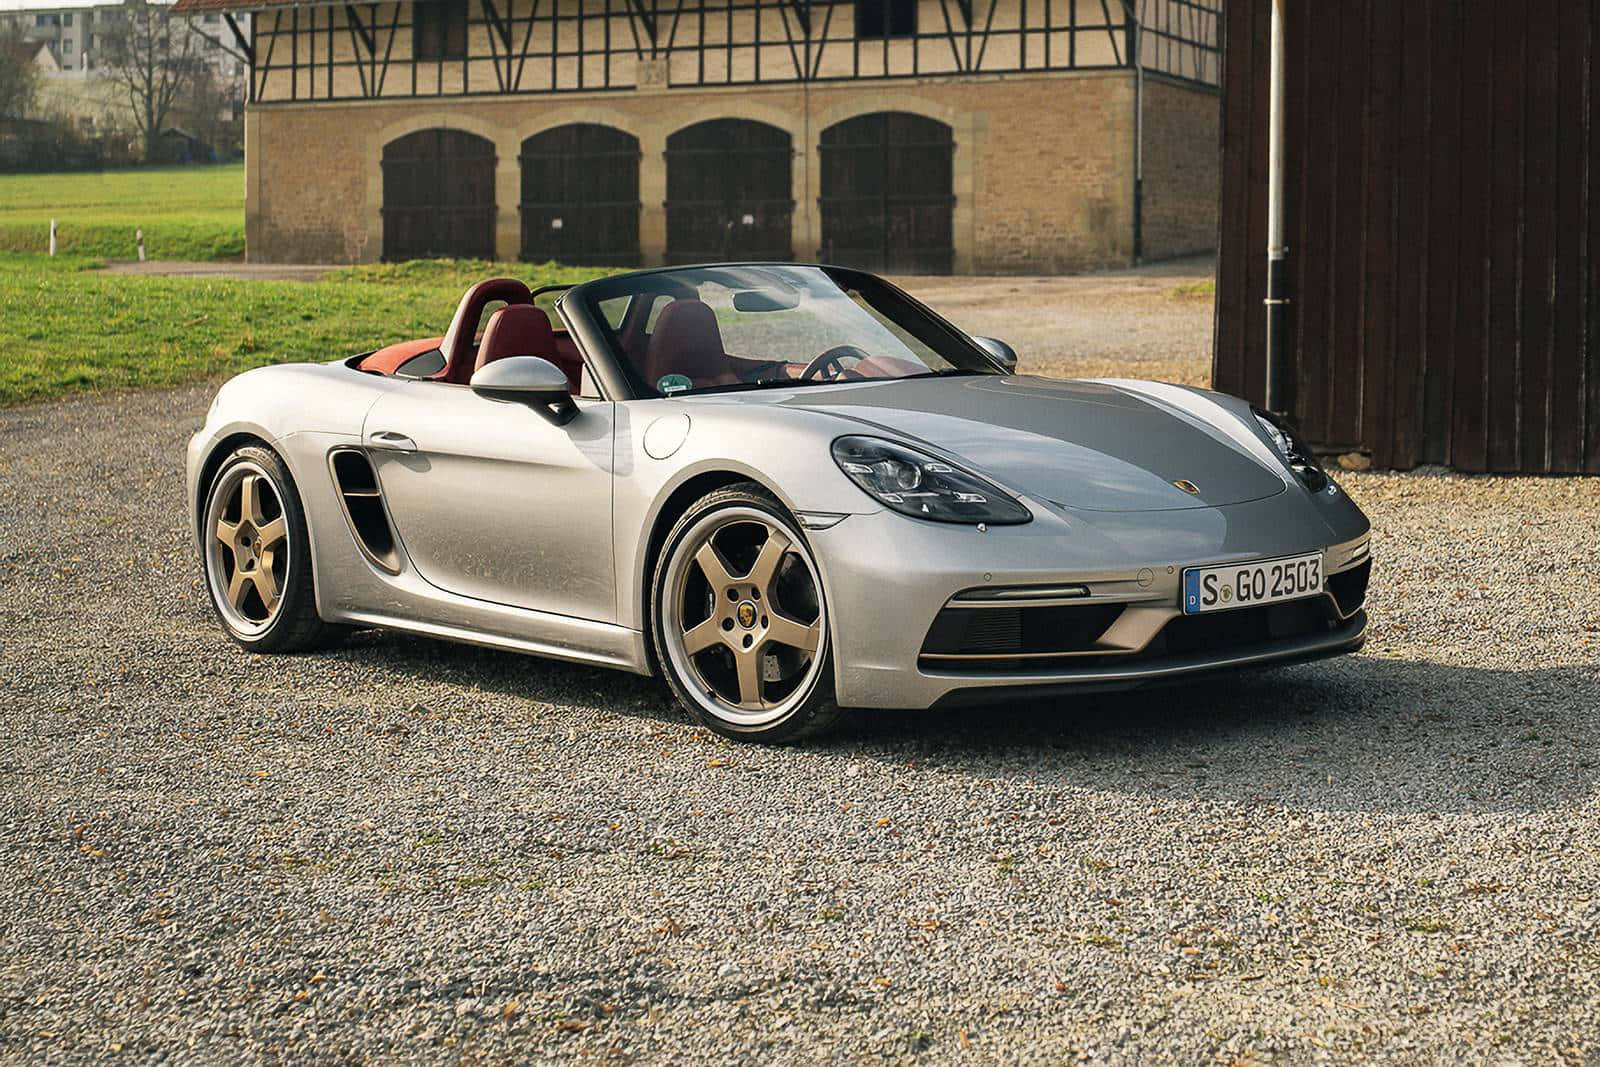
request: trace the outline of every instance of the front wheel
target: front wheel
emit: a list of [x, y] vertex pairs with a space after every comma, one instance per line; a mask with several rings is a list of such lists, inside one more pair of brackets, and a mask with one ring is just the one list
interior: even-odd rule
[[820, 573], [805, 538], [779, 502], [756, 483], [742, 483], [713, 492], [695, 503], [673, 527], [657, 559], [651, 599], [653, 636], [663, 672], [676, 698], [699, 722], [728, 737], [777, 743], [825, 729], [837, 719], [826, 598]]
[[244, 446], [228, 455], [208, 489], [201, 532], [203, 566], [211, 602], [227, 633], [240, 645], [257, 652], [297, 651], [325, 644], [340, 632], [320, 619], [316, 611], [308, 533], [292, 477], [280, 458], [264, 446]]

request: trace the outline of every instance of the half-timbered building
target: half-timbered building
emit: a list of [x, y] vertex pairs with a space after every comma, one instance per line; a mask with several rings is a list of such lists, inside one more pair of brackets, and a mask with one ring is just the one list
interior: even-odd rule
[[898, 272], [1010, 272], [1079, 269], [1208, 250], [1215, 246], [1220, 0], [414, 0], [345, 3], [326, 0], [179, 0], [182, 9], [253, 13], [235, 40], [251, 66], [246, 125], [248, 255], [254, 260], [347, 261], [452, 256], [630, 265], [745, 258], [812, 258]]

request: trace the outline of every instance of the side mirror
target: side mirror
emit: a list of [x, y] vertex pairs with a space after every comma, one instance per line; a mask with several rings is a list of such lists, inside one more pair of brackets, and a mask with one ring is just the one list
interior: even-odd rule
[[1005, 342], [994, 338], [981, 336], [972, 336], [971, 340], [979, 347], [1001, 364], [1008, 373], [1015, 371], [1018, 360], [1017, 353]]
[[565, 425], [578, 415], [578, 408], [572, 400], [567, 375], [548, 360], [532, 356], [512, 356], [496, 360], [475, 371], [470, 381], [470, 387], [476, 394], [497, 400], [525, 403], [555, 425]]

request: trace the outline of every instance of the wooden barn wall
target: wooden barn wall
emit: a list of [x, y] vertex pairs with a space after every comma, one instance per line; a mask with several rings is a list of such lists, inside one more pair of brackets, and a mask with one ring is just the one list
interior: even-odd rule
[[[1442, 463], [1464, 471], [1600, 473], [1600, 288], [1600, 212], [1591, 208], [1600, 162], [1592, 129], [1600, 0], [1345, 0], [1336, 4], [1288, 0], [1287, 223], [1292, 282], [1290, 361], [1291, 413], [1307, 438], [1324, 449], [1368, 449], [1379, 467]], [[1226, 5], [1223, 93], [1222, 204], [1215, 357], [1216, 387], [1261, 401], [1263, 391], [1267, 129], [1270, 6], [1267, 0], [1237, 0]]]

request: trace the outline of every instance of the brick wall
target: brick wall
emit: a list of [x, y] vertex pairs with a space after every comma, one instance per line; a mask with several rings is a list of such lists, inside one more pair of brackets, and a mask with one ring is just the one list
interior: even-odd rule
[[1144, 169], [1144, 256], [1148, 260], [1212, 251], [1216, 249], [1220, 187], [1219, 95], [1149, 76], [1145, 84]]
[[[267, 262], [361, 262], [382, 257], [381, 154], [384, 143], [415, 130], [437, 125], [469, 130], [496, 142], [497, 257], [513, 261], [519, 252], [520, 141], [541, 129], [569, 122], [600, 122], [626, 130], [640, 140], [641, 249], [645, 263], [659, 263], [665, 246], [665, 144], [668, 133], [697, 121], [730, 116], [764, 121], [788, 130], [794, 146], [794, 252], [800, 259], [816, 257], [820, 240], [817, 140], [822, 129], [847, 117], [879, 110], [906, 110], [936, 118], [953, 128], [956, 273], [1050, 273], [1126, 264], [1132, 256], [1132, 74], [1113, 71], [1021, 76], [694, 90], [651, 90], [549, 97], [422, 99], [252, 105], [247, 112], [247, 247], [250, 260]], [[1148, 101], [1162, 113], [1162, 148], [1147, 155], [1147, 238], [1161, 234], [1149, 247], [1183, 251], [1210, 247], [1215, 231], [1216, 165], [1215, 94], [1152, 84]], [[1189, 112], [1212, 116], [1186, 128]]]

